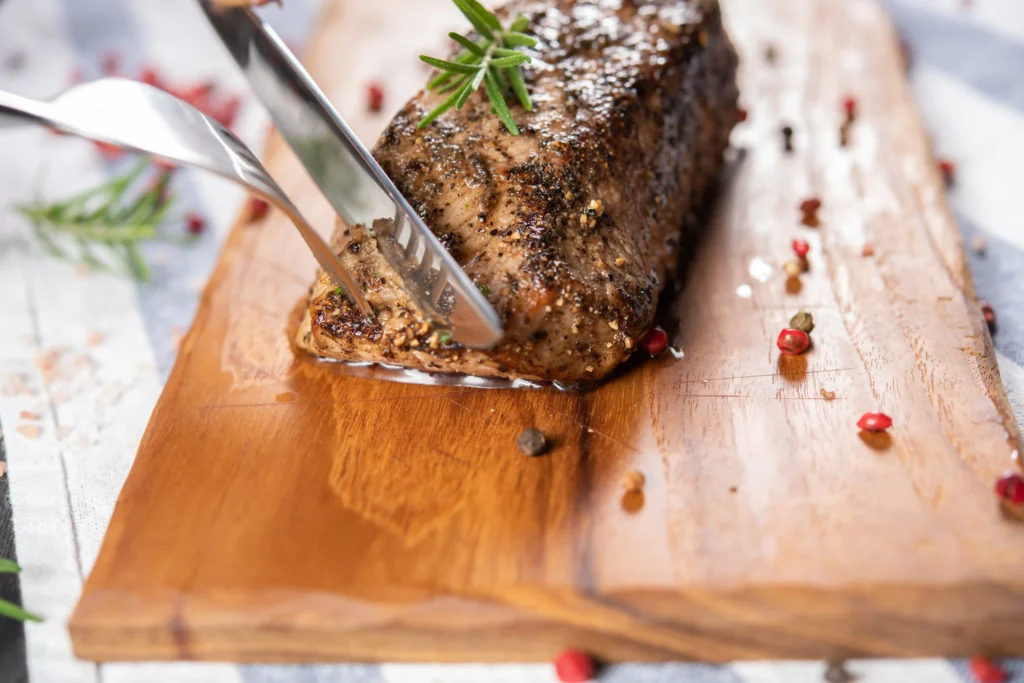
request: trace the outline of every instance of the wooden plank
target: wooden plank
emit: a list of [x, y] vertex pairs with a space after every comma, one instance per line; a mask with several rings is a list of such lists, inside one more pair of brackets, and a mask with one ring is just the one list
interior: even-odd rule
[[[728, 25], [744, 59], [742, 91], [751, 118], [735, 137], [746, 153], [729, 171], [706, 239], [675, 308], [682, 322], [674, 341], [685, 355], [646, 362], [591, 392], [503, 391], [387, 383], [346, 376], [341, 367], [293, 355], [286, 334], [288, 314], [309, 283], [313, 262], [282, 217], [234, 230], [151, 422], [70, 628], [77, 655], [90, 659], [397, 660], [544, 660], [566, 645], [585, 647], [610, 659], [705, 659], [1024, 654], [1024, 552], [1020, 527], [1001, 514], [990, 487], [1018, 447], [1019, 431], [1009, 412], [960, 242], [904, 79], [893, 29], [874, 0], [728, 0]], [[409, 64], [423, 47], [411, 35], [442, 35], [453, 19], [444, 2], [337, 3], [328, 11], [308, 63], [363, 134], [384, 124], [359, 113], [366, 78], [386, 74], [393, 108], [424, 76]], [[814, 349], [803, 357], [778, 359], [774, 336], [800, 306], [815, 314]], [[274, 140], [268, 163], [287, 191], [305, 208], [319, 200], [294, 158]], [[795, 235], [811, 241], [810, 269], [794, 294], [780, 269]], [[514, 438], [526, 426], [539, 426], [557, 441], [551, 455], [530, 460], [515, 453]], [[853, 424], [861, 412], [887, 411], [897, 422], [889, 439], [861, 440]], [[640, 509], [624, 510], [618, 479], [633, 468], [648, 478]], [[856, 93], [860, 112], [849, 147], [838, 146], [841, 98]], [[796, 206], [811, 194], [824, 201], [820, 229], [800, 227]], [[796, 129], [794, 154], [783, 154], [779, 130], [785, 124]], [[322, 199], [310, 213], [323, 225], [331, 217]], [[762, 57], [769, 42], [777, 47], [775, 65]], [[866, 240], [875, 246], [874, 257], [860, 255]]]

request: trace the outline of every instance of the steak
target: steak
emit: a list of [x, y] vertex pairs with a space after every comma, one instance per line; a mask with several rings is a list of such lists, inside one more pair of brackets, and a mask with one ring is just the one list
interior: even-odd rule
[[474, 375], [570, 381], [601, 378], [630, 356], [652, 324], [660, 292], [674, 272], [683, 238], [695, 234], [732, 128], [737, 119], [736, 57], [714, 0], [515, 0], [497, 11], [505, 17], [524, 14], [540, 42], [524, 75], [535, 104], [533, 113], [509, 101], [522, 135], [509, 135], [482, 93], [473, 95], [461, 110], [450, 110], [421, 131], [416, 124], [446, 96], [422, 90], [399, 112], [378, 141], [372, 153], [409, 202], [499, 312], [506, 336], [493, 350], [464, 349], [419, 312], [397, 286], [397, 278], [381, 257], [373, 237], [360, 226], [338, 228], [332, 243], [377, 312], [376, 321], [365, 320], [322, 272], [313, 287], [297, 338], [298, 346], [320, 356], [350, 361], [373, 361], [437, 372], [462, 372]]

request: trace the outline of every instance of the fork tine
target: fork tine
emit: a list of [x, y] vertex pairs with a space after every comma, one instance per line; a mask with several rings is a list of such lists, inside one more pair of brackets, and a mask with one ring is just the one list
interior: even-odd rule
[[431, 298], [435, 306], [438, 305], [439, 301], [447, 283], [448, 274], [446, 267], [442, 264], [439, 270], [437, 278], [434, 283]]

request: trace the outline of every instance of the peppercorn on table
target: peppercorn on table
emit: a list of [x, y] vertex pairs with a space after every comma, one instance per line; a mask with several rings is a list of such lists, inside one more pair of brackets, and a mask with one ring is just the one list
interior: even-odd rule
[[[996, 341], [1011, 401], [1021, 393], [1019, 312], [1011, 305], [1024, 256], [995, 178], [1013, 178], [1019, 156], [1000, 151], [1022, 122], [1019, 103], [946, 51], [950, 35], [966, 35], [994, 68], [1018, 53], [995, 9], [979, 6], [965, 29], [946, 10], [899, 3], [896, 13], [920, 56], [915, 78], [941, 153], [956, 160], [953, 204], [971, 248], [964, 256], [944, 208], [938, 177], [901, 83], [879, 67], [897, 60], [883, 19], [871, 3], [777, 3], [777, 13], [740, 0], [727, 4], [734, 38], [744, 55], [743, 101], [749, 115], [733, 142], [747, 151], [727, 179], [714, 228], [694, 261], [671, 342], [686, 356], [661, 355], [589, 394], [516, 393], [372, 383], [282, 355], [284, 321], [312, 266], [281, 267], [281, 254], [299, 253], [278, 217], [236, 227], [155, 415], [72, 627], [81, 654], [103, 658], [378, 659], [549, 659], [564, 645], [586, 646], [612, 658], [750, 660], [719, 665], [614, 665], [603, 680], [744, 681], [815, 679], [824, 665], [762, 661], [769, 658], [1012, 653], [1021, 612], [1009, 567], [1019, 566], [1019, 527], [1001, 515], [993, 488], [1012, 451], [1001, 430], [1016, 436], [964, 263], [971, 259], [979, 289], [999, 313]], [[16, 241], [0, 258], [0, 303], [9, 326], [0, 340], [0, 418], [6, 430], [17, 553], [24, 570], [16, 600], [47, 617], [1, 653], [4, 672], [30, 669], [32, 680], [371, 680], [551, 680], [545, 666], [281, 666], [86, 664], [70, 658], [62, 623], [94, 561], [111, 506], [162, 380], [177, 325], [184, 326], [217, 237], [211, 234], [192, 252], [170, 253], [158, 287], [77, 272]], [[408, 56], [390, 55], [345, 74], [322, 69], [376, 39], [333, 32], [345, 17], [386, 31], [380, 7], [342, 2], [328, 10], [309, 62], [367, 136], [386, 120], [363, 112], [366, 82], [384, 78], [386, 107], [395, 108], [421, 74], [403, 72]], [[959, 661], [856, 661], [847, 667], [864, 680], [956, 681], [967, 671]], [[811, 350], [780, 361], [775, 338], [801, 308], [814, 315]], [[46, 140], [85, 169], [97, 163], [66, 141], [20, 135], [2, 154], [11, 169], [19, 151]], [[52, 16], [37, 18], [38, 4], [9, 0], [0, 6], [0, 37], [16, 18], [42, 32]], [[176, 8], [131, 9], [152, 36], [193, 16]], [[534, 424], [554, 439], [552, 451], [532, 460], [516, 452], [515, 437]], [[296, 196], [311, 196], [280, 144], [271, 143], [270, 162]], [[858, 435], [856, 420], [879, 409], [895, 419], [887, 439]], [[793, 238], [807, 242], [809, 267], [788, 284], [784, 265], [794, 257]], [[257, 417], [215, 453], [189, 445], [195, 436], [213, 441], [242, 427], [241, 412]], [[845, 97], [857, 95], [857, 118], [840, 150]], [[818, 228], [801, 225], [800, 202], [821, 198]], [[426, 440], [410, 426], [419, 418], [446, 426], [444, 436]], [[271, 439], [292, 420], [299, 423], [285, 453]], [[811, 44], [791, 40], [787, 25], [818, 28]], [[33, 59], [59, 67], [30, 51], [23, 81], [0, 70], [28, 91]], [[879, 50], [859, 51], [861, 33], [880, 35]], [[424, 27], [436, 20], [426, 8], [406, 18]], [[792, 155], [784, 153], [783, 127], [791, 126]], [[878, 93], [861, 90], [871, 77], [880, 77]], [[207, 368], [213, 385], [189, 378]], [[378, 424], [368, 442], [358, 425]], [[41, 296], [57, 286], [74, 297]]]

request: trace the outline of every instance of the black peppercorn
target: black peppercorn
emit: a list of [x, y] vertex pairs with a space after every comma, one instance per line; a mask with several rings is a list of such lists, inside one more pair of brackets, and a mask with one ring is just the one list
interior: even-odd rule
[[841, 661], [827, 662], [827, 668], [824, 674], [824, 679], [829, 683], [849, 683], [855, 680], [854, 678], [845, 667], [845, 663]]
[[520, 434], [517, 440], [517, 448], [525, 455], [533, 457], [541, 455], [548, 449], [548, 442], [544, 434], [539, 429], [531, 427]]
[[782, 128], [782, 132], [784, 140], [784, 149], [788, 154], [794, 151], [792, 144], [792, 139], [794, 131], [791, 126], [787, 125]]

